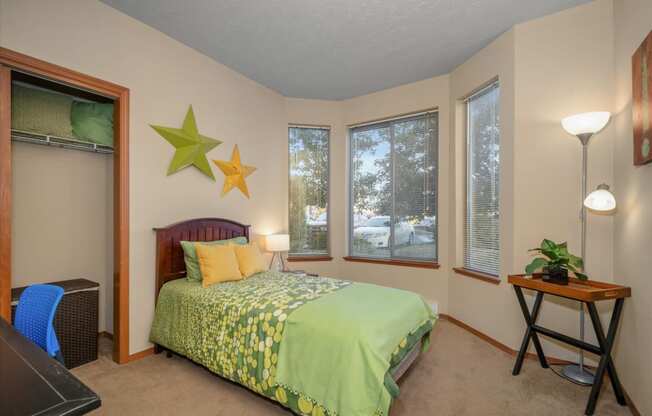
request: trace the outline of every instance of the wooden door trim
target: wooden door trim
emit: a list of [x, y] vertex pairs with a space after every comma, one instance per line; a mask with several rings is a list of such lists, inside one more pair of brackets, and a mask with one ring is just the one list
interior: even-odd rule
[[12, 206], [11, 199], [12, 182], [11, 155], [11, 137], [9, 128], [11, 121], [11, 96], [10, 92], [11, 82], [11, 72], [9, 68], [0, 65], [0, 316], [10, 321], [11, 307], [11, 226], [11, 210]]
[[114, 147], [114, 323], [114, 360], [119, 363], [127, 363], [129, 359], [129, 90], [125, 87], [90, 76], [7, 49], [0, 47], [0, 315], [6, 318], [10, 318], [11, 261], [11, 193], [10, 78], [11, 69], [39, 76], [113, 98], [115, 106], [114, 123], [115, 128]]

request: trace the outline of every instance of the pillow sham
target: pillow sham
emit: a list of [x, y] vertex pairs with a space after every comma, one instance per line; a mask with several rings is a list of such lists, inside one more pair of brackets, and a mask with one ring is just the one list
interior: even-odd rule
[[[184, 252], [184, 260], [186, 267], [186, 276], [189, 281], [202, 281], [202, 277], [195, 248], [195, 244], [199, 242], [184, 241], [180, 242]], [[224, 240], [218, 240], [207, 242], [200, 242], [201, 244], [208, 245], [226, 245], [230, 244], [243, 245], [247, 244], [247, 237], [235, 237], [235, 238]]]
[[255, 244], [248, 244], [246, 245], [232, 245], [236, 255], [240, 271], [243, 277], [249, 277], [256, 273], [267, 271], [267, 265], [265, 260], [257, 245]]
[[202, 286], [206, 288], [213, 284], [231, 281], [241, 280], [243, 278], [240, 271], [234, 249], [235, 245], [205, 245], [198, 242], [195, 247], [202, 277]]

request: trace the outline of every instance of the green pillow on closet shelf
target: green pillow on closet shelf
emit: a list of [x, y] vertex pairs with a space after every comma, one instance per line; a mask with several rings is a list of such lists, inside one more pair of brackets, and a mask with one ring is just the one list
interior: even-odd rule
[[70, 121], [71, 108], [73, 100], [71, 96], [29, 87], [14, 83], [12, 87], [11, 112], [11, 125], [12, 129], [62, 137], [72, 137], [72, 129]]
[[113, 115], [114, 111], [113, 104], [81, 102], [82, 101], [73, 101], [71, 108], [71, 116], [72, 132], [75, 138], [107, 146], [113, 146], [113, 137], [114, 133], [113, 124]]
[[201, 282], [202, 280], [198, 259], [195, 247], [195, 243], [199, 243], [209, 245], [225, 245], [231, 243], [241, 245], [246, 245], [248, 242], [246, 237], [235, 237], [235, 238], [224, 240], [220, 240], [204, 242], [188, 241], [181, 241], [180, 243], [184, 251], [184, 260], [186, 267], [186, 273], [188, 281], [196, 281]]

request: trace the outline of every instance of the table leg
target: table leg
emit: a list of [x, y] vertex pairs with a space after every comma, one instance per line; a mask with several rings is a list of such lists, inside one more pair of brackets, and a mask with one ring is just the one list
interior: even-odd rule
[[621, 298], [616, 300], [609, 327], [606, 339], [605, 338], [597, 312], [594, 305], [588, 303], [592, 321], [602, 350], [602, 354], [595, 376], [594, 384], [593, 384], [585, 412], [586, 415], [593, 415], [597, 401], [603, 382], [605, 369], [609, 368], [609, 374], [616, 395], [619, 403], [625, 404], [624, 396], [611, 358], [611, 353], [621, 314], [624, 300]]
[[[607, 365], [607, 371], [618, 403], [623, 406], [627, 404], [619, 378], [616, 371], [613, 359], [609, 355]], [[606, 339], [600, 318], [596, 307], [594, 303], [587, 303], [587, 307], [596, 335], [599, 344], [602, 350], [606, 350], [607, 339]], [[615, 302], [621, 301], [621, 306], [618, 308], [622, 308], [622, 299], [620, 299]], [[617, 321], [615, 325], [619, 325]]]
[[528, 348], [530, 339], [533, 341], [537, 355], [539, 359], [540, 363], [543, 368], [549, 368], [537, 334], [531, 327], [536, 323], [543, 297], [543, 293], [538, 291], [531, 315], [528, 309], [527, 305], [520, 287], [514, 286], [518, 301], [522, 311], [527, 327], [512, 373], [514, 375], [518, 375], [522, 367], [523, 361]]

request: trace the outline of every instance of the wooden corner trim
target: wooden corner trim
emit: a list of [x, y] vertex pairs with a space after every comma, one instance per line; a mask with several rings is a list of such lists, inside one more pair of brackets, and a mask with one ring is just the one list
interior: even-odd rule
[[127, 362], [129, 363], [132, 362], [142, 359], [154, 354], [154, 347], [150, 347], [150, 348], [144, 350], [137, 353], [136, 353], [129, 355]]
[[480, 272], [473, 271], [462, 267], [456, 267], [452, 270], [457, 274], [473, 278], [492, 284], [499, 285], [502, 280], [497, 276], [492, 275]]
[[0, 64], [0, 316], [11, 323], [11, 258], [11, 233], [12, 219], [11, 215], [12, 203], [12, 168], [10, 126], [11, 120], [11, 71]]
[[306, 262], [327, 261], [332, 261], [334, 257], [328, 256], [291, 256], [286, 259], [289, 262]]
[[412, 267], [417, 268], [435, 269], [439, 269], [440, 267], [439, 263], [435, 262], [421, 261], [408, 260], [388, 259], [378, 259], [358, 257], [346, 256], [342, 258], [346, 261], [368, 263], [380, 264], [396, 266]]

